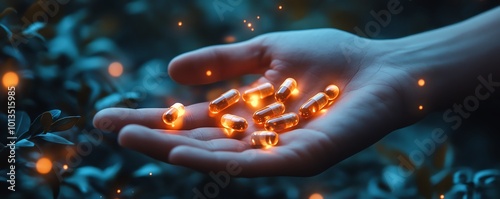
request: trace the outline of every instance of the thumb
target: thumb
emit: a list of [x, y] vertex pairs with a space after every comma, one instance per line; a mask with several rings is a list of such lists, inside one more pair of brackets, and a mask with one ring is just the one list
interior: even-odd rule
[[269, 61], [264, 59], [265, 49], [261, 44], [262, 42], [261, 36], [244, 42], [234, 44], [220, 45], [202, 48], [197, 50], [185, 53], [176, 57], [170, 62], [168, 71], [172, 79], [180, 83], [192, 85], [195, 84], [206, 84], [228, 79], [248, 74], [261, 74], [266, 70], [269, 65]]

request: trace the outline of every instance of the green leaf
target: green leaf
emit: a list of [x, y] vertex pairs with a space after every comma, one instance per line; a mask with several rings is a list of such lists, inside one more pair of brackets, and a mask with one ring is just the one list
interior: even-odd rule
[[22, 111], [18, 111], [20, 112], [16, 112], [16, 132], [15, 132], [17, 137], [20, 137], [27, 132], [28, 132], [30, 125], [30, 123], [31, 121], [29, 116], [26, 112]]
[[40, 134], [35, 137], [37, 137], [49, 142], [60, 144], [70, 145], [74, 145], [75, 144], [62, 137], [58, 135], [51, 133], [47, 133], [45, 134]]
[[52, 115], [48, 112], [44, 112], [41, 117], [40, 120], [41, 125], [44, 132], [46, 132], [50, 130], [50, 127], [52, 123], [53, 119], [52, 120]]
[[36, 145], [32, 142], [26, 139], [23, 139], [21, 140], [17, 142], [16, 142], [15, 146], [16, 144], [16, 147], [32, 147]]
[[72, 128], [78, 121], [80, 117], [81, 116], [71, 116], [63, 118], [62, 118], [58, 120], [51, 124], [50, 131], [55, 132], [60, 131], [64, 131]]

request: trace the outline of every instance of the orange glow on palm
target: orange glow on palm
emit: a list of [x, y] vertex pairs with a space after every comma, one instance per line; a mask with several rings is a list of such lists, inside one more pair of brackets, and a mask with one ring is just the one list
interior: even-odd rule
[[322, 195], [318, 193], [313, 193], [315, 194], [310, 195], [309, 199], [323, 199], [323, 196]]
[[206, 72], [206, 76], [208, 76], [208, 77], [212, 75], [212, 71], [211, 70], [207, 70]]

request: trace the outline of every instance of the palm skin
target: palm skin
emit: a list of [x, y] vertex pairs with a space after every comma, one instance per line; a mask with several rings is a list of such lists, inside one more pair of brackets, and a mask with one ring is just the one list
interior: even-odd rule
[[[313, 30], [266, 34], [245, 42], [235, 44], [209, 47], [184, 54], [174, 59], [169, 66], [169, 72], [172, 78], [181, 84], [206, 84], [248, 74], [261, 74], [255, 85], [270, 81], [276, 88], [288, 77], [294, 77], [298, 83], [299, 95], [293, 97], [286, 102], [286, 112], [298, 112], [300, 105], [330, 84], [337, 84], [342, 92], [333, 105], [325, 112], [306, 120], [302, 118], [298, 126], [289, 131], [280, 133], [280, 140], [277, 146], [266, 149], [253, 148], [250, 144], [250, 134], [257, 130], [263, 130], [262, 126], [255, 125], [251, 118], [256, 109], [240, 101], [234, 106], [215, 116], [208, 114], [208, 102], [187, 106], [185, 115], [180, 119], [182, 124], [168, 130], [161, 120], [161, 115], [165, 108], [131, 110], [112, 108], [101, 111], [94, 117], [94, 124], [97, 128], [118, 131], [120, 144], [165, 162], [188, 167], [205, 172], [225, 170], [228, 163], [236, 161], [241, 170], [238, 176], [248, 177], [286, 175], [295, 176], [308, 176], [317, 174], [342, 160], [371, 145], [390, 132], [416, 120], [418, 115], [407, 113], [415, 106], [404, 103], [403, 90], [411, 87], [409, 82], [417, 82], [403, 70], [392, 64], [383, 60], [383, 41], [375, 41], [359, 38], [351, 34], [332, 29]], [[249, 122], [249, 128], [243, 133], [234, 133], [229, 139], [218, 123], [220, 116], [226, 112], [245, 117]], [[353, 45], [354, 40], [367, 42], [361, 50], [347, 54], [342, 50], [347, 45]], [[262, 105], [272, 103], [275, 99], [267, 98]], [[212, 70], [212, 76], [206, 76], [206, 70]], [[240, 92], [246, 88], [239, 88]]]

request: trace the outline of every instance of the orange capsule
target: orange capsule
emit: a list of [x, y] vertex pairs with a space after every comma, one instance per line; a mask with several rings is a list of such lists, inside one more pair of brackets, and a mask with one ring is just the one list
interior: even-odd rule
[[256, 124], [261, 124], [265, 122], [267, 120], [271, 118], [275, 117], [284, 113], [285, 109], [285, 107], [283, 103], [279, 102], [275, 102], [275, 103], [269, 105], [261, 109], [256, 111], [253, 115], [253, 119]]
[[338, 86], [332, 84], [332, 85], [327, 86], [325, 89], [324, 93], [329, 97], [329, 101], [331, 101], [335, 100], [338, 96], [340, 92], [340, 88], [339, 90]]
[[296, 126], [299, 122], [299, 118], [297, 114], [292, 112], [293, 113], [289, 113], [278, 116], [270, 119], [265, 122], [265, 129], [269, 131], [280, 131]]
[[236, 103], [239, 101], [240, 95], [239, 91], [235, 89], [231, 89], [223, 94], [219, 97], [211, 102], [209, 105], [209, 111], [214, 114], [216, 114], [227, 108]]
[[299, 110], [299, 114], [305, 119], [310, 117], [321, 110], [322, 109], [328, 104], [329, 97], [323, 92], [319, 92], [302, 105]]
[[242, 95], [243, 100], [246, 102], [254, 101], [255, 100], [259, 100], [274, 94], [274, 87], [273, 85], [269, 83], [265, 83], [254, 88], [249, 89], [245, 91]]
[[287, 100], [295, 89], [297, 88], [297, 82], [292, 78], [287, 78], [281, 85], [278, 90], [275, 94], [275, 99], [280, 102], [283, 102]]
[[278, 143], [279, 139], [279, 135], [275, 132], [271, 131], [257, 131], [251, 134], [251, 142], [252, 146], [257, 147], [262, 147], [266, 148], [267, 147], [274, 146]]
[[243, 118], [235, 115], [229, 114], [224, 114], [221, 118], [221, 123], [223, 127], [231, 130], [238, 131], [244, 131], [247, 129], [248, 125], [247, 121]]
[[168, 125], [172, 125], [175, 121], [185, 113], [185, 108], [183, 104], [179, 103], [175, 103], [169, 108], [167, 110], [163, 115], [162, 118], [164, 123]]

